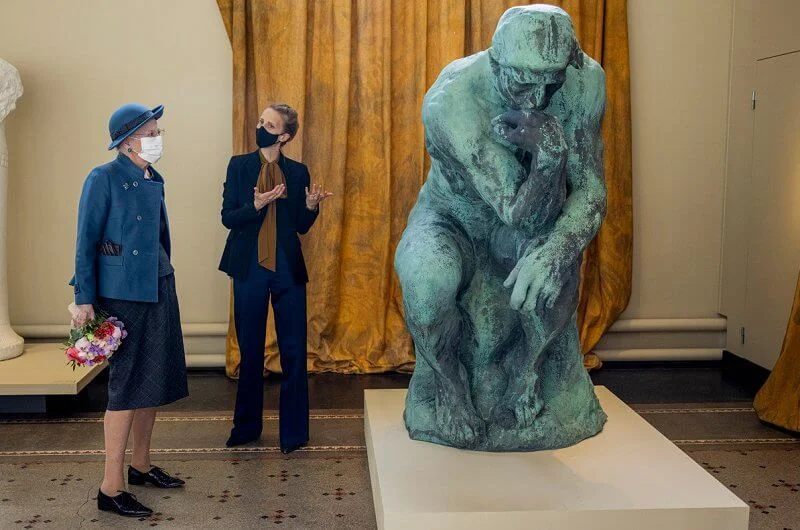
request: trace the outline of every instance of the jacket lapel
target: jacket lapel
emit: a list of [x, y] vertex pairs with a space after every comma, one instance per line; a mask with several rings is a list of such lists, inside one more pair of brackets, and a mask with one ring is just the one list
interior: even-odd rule
[[242, 195], [251, 199], [253, 195], [253, 190], [257, 184], [261, 167], [260, 157], [258, 151], [254, 151], [248, 155], [245, 161], [245, 183], [246, 185], [242, 191]]

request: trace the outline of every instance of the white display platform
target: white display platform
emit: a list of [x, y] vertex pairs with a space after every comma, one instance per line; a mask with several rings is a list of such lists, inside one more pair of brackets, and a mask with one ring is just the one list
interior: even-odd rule
[[609, 419], [602, 433], [575, 446], [559, 450], [524, 453], [489, 453], [465, 451], [409, 439], [402, 418], [406, 390], [365, 390], [365, 430], [375, 510], [379, 529], [507, 529], [511, 528], [641, 530], [671, 529], [690, 530], [747, 530], [749, 507], [603, 386], [595, 389]]

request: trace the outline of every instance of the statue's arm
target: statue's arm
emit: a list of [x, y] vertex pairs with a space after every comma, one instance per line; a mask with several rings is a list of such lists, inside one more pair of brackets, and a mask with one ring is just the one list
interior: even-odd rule
[[423, 108], [423, 119], [426, 130], [426, 145], [432, 158], [445, 166], [445, 170], [456, 170], [465, 176], [479, 196], [494, 209], [501, 221], [508, 226], [519, 227], [526, 216], [530, 214], [531, 204], [527, 195], [521, 192], [521, 185], [527, 179], [524, 170], [509, 149], [492, 139], [490, 119], [483, 116], [484, 112], [474, 101], [471, 95], [458, 96], [448, 93], [435, 93], [428, 93]]
[[510, 111], [494, 119], [496, 124], [495, 131], [500, 138], [513, 144], [524, 150], [531, 158], [530, 173], [518, 191], [518, 200], [522, 200], [529, 205], [529, 214], [521, 220], [520, 231], [530, 239], [540, 239], [561, 211], [566, 197], [566, 166], [568, 147], [564, 135], [563, 127], [556, 117], [540, 111]]
[[575, 106], [565, 125], [565, 138], [568, 144], [567, 175], [568, 196], [562, 211], [546, 244], [556, 251], [563, 262], [571, 262], [579, 257], [598, 231], [606, 210], [606, 189], [603, 170], [603, 143], [601, 135], [601, 125], [605, 107], [605, 75], [601, 67], [593, 61], [588, 61], [584, 67], [582, 83]]

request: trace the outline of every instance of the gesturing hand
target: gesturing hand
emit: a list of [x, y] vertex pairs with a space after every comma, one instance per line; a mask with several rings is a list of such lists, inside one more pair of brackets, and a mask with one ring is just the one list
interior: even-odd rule
[[311, 210], [315, 210], [322, 201], [334, 195], [332, 192], [323, 192], [322, 187], [318, 184], [314, 184], [310, 193], [308, 187], [305, 188], [306, 201], [306, 205], [307, 209]]
[[260, 194], [257, 187], [254, 188], [254, 205], [256, 210], [260, 210], [267, 205], [273, 202], [285, 193], [286, 189], [285, 184], [280, 184], [271, 190]]

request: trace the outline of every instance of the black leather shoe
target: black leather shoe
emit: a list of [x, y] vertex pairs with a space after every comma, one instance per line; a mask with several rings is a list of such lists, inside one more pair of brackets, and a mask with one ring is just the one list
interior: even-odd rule
[[307, 442], [286, 446], [281, 446], [281, 449], [280, 449], [283, 454], [289, 454], [300, 448], [307, 446]]
[[98, 490], [97, 501], [99, 510], [114, 512], [121, 516], [130, 517], [149, 517], [154, 512], [137, 501], [135, 496], [127, 492], [122, 492], [118, 495], [113, 497], [109, 496]]
[[128, 472], [128, 483], [132, 485], [144, 485], [147, 483], [159, 488], [174, 488], [181, 487], [186, 483], [182, 480], [171, 476], [161, 468], [154, 466], [147, 472], [142, 472], [129, 465]]
[[229, 438], [226, 442], [226, 447], [232, 447], [242, 445], [258, 440], [261, 434], [254, 436], [245, 436], [234, 434], [232, 433]]

